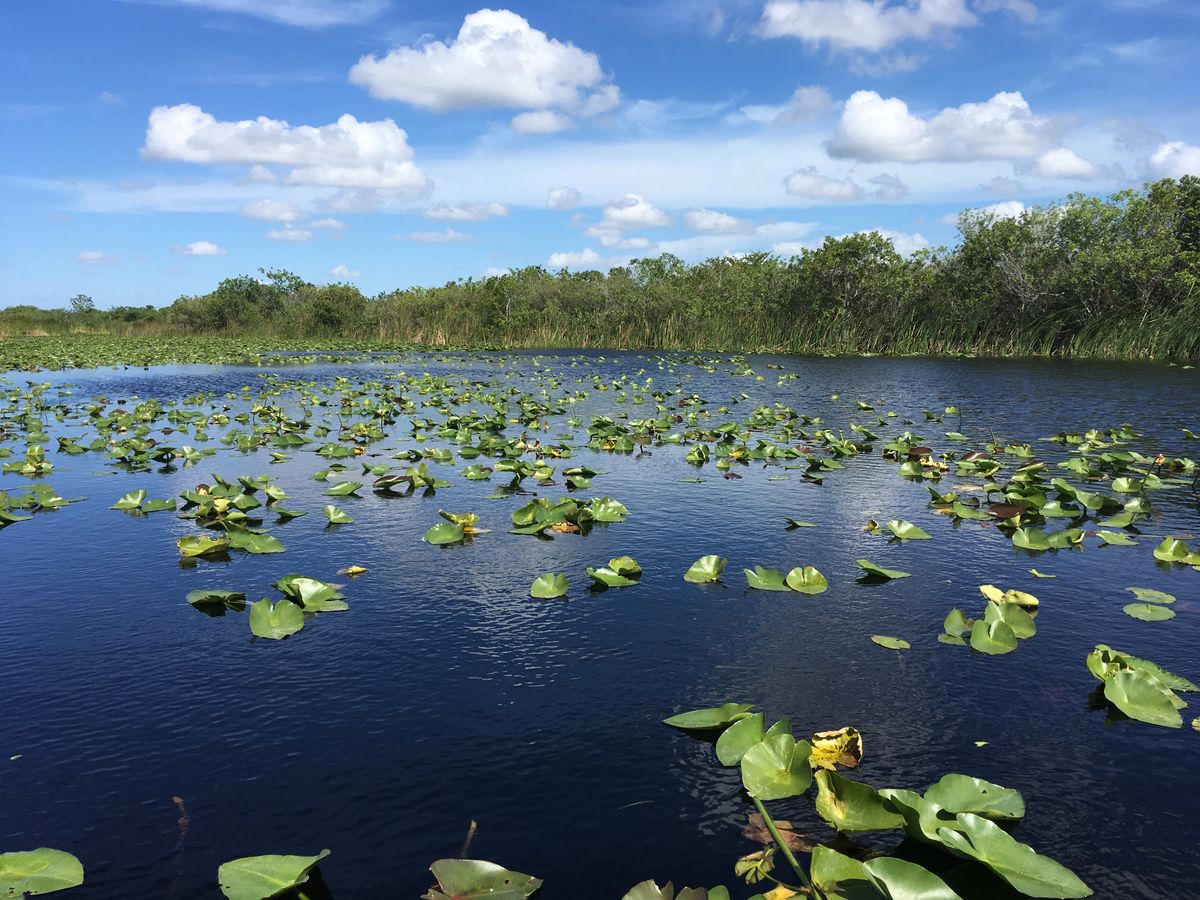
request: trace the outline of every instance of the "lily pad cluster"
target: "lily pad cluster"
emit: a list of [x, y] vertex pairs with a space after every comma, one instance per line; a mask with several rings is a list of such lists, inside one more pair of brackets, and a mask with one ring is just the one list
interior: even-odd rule
[[1088, 655], [1086, 663], [1089, 672], [1103, 684], [1103, 699], [1129, 718], [1150, 724], [1181, 729], [1183, 722], [1181, 711], [1189, 705], [1178, 695], [1200, 691], [1199, 687], [1187, 679], [1169, 672], [1152, 662], [1100, 644]]

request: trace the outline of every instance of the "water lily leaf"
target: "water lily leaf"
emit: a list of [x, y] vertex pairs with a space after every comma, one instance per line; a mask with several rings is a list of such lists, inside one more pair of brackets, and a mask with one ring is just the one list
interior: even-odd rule
[[994, 585], [980, 585], [980, 592], [993, 604], [1012, 604], [1027, 608], [1037, 608], [1041, 602], [1035, 595], [1016, 590], [1002, 591]]
[[777, 570], [765, 568], [761, 566], [755, 566], [755, 570], [743, 569], [749, 589], [773, 591], [788, 591], [789, 587], [784, 580], [785, 576]]
[[966, 617], [961, 610], [957, 608], [953, 608], [947, 615], [943, 623], [943, 631], [946, 635], [959, 638], [968, 631], [970, 625]]
[[728, 560], [716, 555], [706, 555], [697, 560], [687, 571], [684, 575], [684, 580], [693, 583], [701, 584], [718, 582]]
[[1045, 533], [1035, 527], [1016, 528], [1011, 538], [1013, 545], [1019, 548], [1032, 551], [1045, 551], [1051, 549], [1051, 542]]
[[322, 511], [329, 523], [334, 525], [349, 524], [353, 523], [354, 519], [345, 511], [331, 504], [323, 507]]
[[952, 814], [971, 813], [996, 821], [1017, 821], [1025, 816], [1025, 805], [1022, 795], [1014, 789], [1006, 788], [985, 780], [960, 774], [947, 774], [925, 792], [924, 799], [938, 806]]
[[863, 743], [861, 734], [854, 727], [848, 726], [838, 730], [819, 732], [813, 735], [811, 742], [813, 748], [810, 758], [810, 764], [815, 768], [834, 770], [838, 764], [848, 768], [856, 768], [860, 762], [863, 754]]
[[595, 568], [589, 567], [586, 570], [587, 574], [598, 584], [604, 587], [619, 587], [632, 586], [638, 584], [637, 580], [623, 576], [614, 571], [608, 567]]
[[228, 900], [266, 900], [280, 896], [307, 882], [311, 871], [325, 858], [331, 854], [327, 849], [314, 856], [286, 856], [270, 855], [241, 858], [222, 864], [217, 872], [222, 892]]
[[300, 576], [287, 576], [286, 587], [281, 586], [284, 580], [276, 582], [276, 586], [290, 597], [298, 601], [306, 612], [320, 612], [343, 611], [350, 608], [344, 601], [344, 596], [328, 583], [316, 579]]
[[1039, 572], [1037, 569], [1029, 569], [1030, 573], [1034, 575], [1034, 577], [1041, 579], [1053, 579], [1059, 577], [1056, 575]]
[[274, 604], [269, 599], [265, 598], [249, 605], [249, 623], [252, 633], [258, 637], [273, 640], [280, 640], [296, 633], [304, 627], [304, 614], [300, 607], [289, 600], [282, 600]]
[[1168, 562], [1183, 562], [1189, 554], [1188, 546], [1184, 541], [1167, 537], [1153, 551], [1154, 558]]
[[992, 622], [1000, 621], [1007, 625], [1018, 639], [1025, 639], [1036, 635], [1036, 625], [1032, 616], [1017, 604], [998, 604], [988, 603], [983, 619], [990, 626]]
[[240, 592], [217, 590], [193, 590], [186, 595], [187, 602], [197, 607], [220, 606], [236, 610], [245, 609], [246, 594]]
[[1148, 622], [1159, 622], [1169, 620], [1175, 617], [1176, 613], [1171, 609], [1165, 606], [1148, 603], [1131, 603], [1123, 606], [1123, 612], [1136, 619]]
[[[696, 888], [685, 888], [676, 893], [671, 882], [660, 888], [654, 880], [648, 880], [637, 885], [625, 894], [621, 900], [729, 900], [729, 893], [723, 886], [710, 889]], [[790, 891], [788, 896], [795, 896]]]
[[79, 886], [84, 883], [84, 869], [78, 858], [64, 851], [47, 848], [40, 848], [35, 850], [0, 853], [0, 896], [19, 898], [28, 895], [46, 894]]
[[240, 549], [253, 554], [271, 554], [285, 552], [285, 547], [279, 540], [271, 535], [248, 531], [233, 531], [228, 533], [229, 546], [235, 549]]
[[186, 557], [198, 557], [218, 553], [229, 549], [230, 545], [229, 539], [224, 537], [218, 538], [202, 535], [191, 535], [178, 539], [177, 544], [180, 553]]
[[1014, 651], [1017, 647], [1017, 638], [1011, 627], [1002, 620], [996, 619], [990, 622], [981, 619], [976, 621], [972, 626], [970, 638], [970, 644], [972, 648], [980, 652], [991, 655], [1001, 655]]
[[957, 518], [972, 520], [986, 520], [992, 518], [988, 512], [981, 509], [969, 507], [957, 500], [952, 503], [951, 509]]
[[642, 574], [642, 569], [636, 560], [628, 556], [621, 556], [609, 560], [607, 567], [621, 576], [632, 577]]
[[1094, 677], [1103, 682], [1111, 675], [1123, 669], [1131, 669], [1143, 671], [1155, 678], [1172, 691], [1190, 692], [1200, 691], [1200, 687], [1185, 678], [1171, 673], [1152, 662], [1121, 651], [1116, 651], [1106, 645], [1100, 644], [1087, 656], [1087, 668]]
[[722, 732], [715, 745], [716, 756], [723, 766], [736, 766], [750, 747], [762, 741], [765, 736], [765, 718], [763, 713], [755, 713], [732, 724]]
[[726, 727], [749, 716], [753, 704], [746, 704], [729, 702], [717, 707], [701, 709], [682, 713], [663, 720], [664, 724], [685, 730], [708, 730]]
[[494, 863], [478, 860], [443, 859], [433, 863], [430, 868], [438, 882], [438, 888], [426, 894], [424, 900], [516, 900], [525, 900], [540, 888], [542, 881], [536, 877], [506, 869]]
[[145, 489], [132, 491], [124, 495], [110, 508], [120, 510], [131, 510], [140, 508], [148, 493]]
[[1141, 601], [1146, 603], [1165, 604], [1171, 604], [1175, 603], [1177, 598], [1173, 595], [1159, 590], [1134, 587], [1130, 587], [1125, 589], [1132, 593]]
[[970, 813], [961, 813], [956, 816], [958, 830], [943, 828], [937, 832], [943, 844], [957, 854], [980, 862], [1026, 896], [1041, 898], [1082, 898], [1091, 896], [1093, 892], [1071, 871], [1052, 859], [1038, 854], [1028, 845], [1019, 842], [992, 821]]
[[1104, 697], [1128, 717], [1150, 724], [1173, 728], [1182, 728], [1182, 717], [1178, 708], [1178, 699], [1164, 683], [1148, 671], [1126, 668], [1111, 674], [1104, 679]]
[[903, 540], [927, 540], [932, 539], [930, 535], [918, 526], [905, 520], [892, 520], [887, 522], [886, 526], [896, 538]]
[[1125, 546], [1136, 546], [1137, 542], [1131, 536], [1124, 532], [1117, 532], [1100, 530], [1096, 532], [1096, 536], [1100, 538], [1106, 545]]
[[841, 832], [864, 832], [885, 830], [900, 827], [904, 820], [900, 815], [886, 807], [883, 799], [871, 786], [845, 778], [832, 771], [819, 769], [814, 773], [818, 788], [816, 811], [832, 827]]
[[871, 641], [885, 648], [895, 650], [905, 650], [910, 649], [910, 643], [904, 640], [896, 637], [877, 635], [871, 635]]
[[828, 589], [828, 581], [817, 569], [811, 566], [793, 568], [786, 577], [786, 585], [793, 590], [802, 593], [813, 595], [822, 593]]
[[336, 483], [327, 489], [324, 493], [329, 496], [347, 496], [355, 494], [363, 485], [362, 483], [350, 481]]
[[943, 828], [958, 828], [954, 814], [946, 811], [936, 804], [909, 790], [895, 789], [883, 789], [878, 792], [889, 808], [903, 817], [903, 826], [907, 835], [917, 841], [934, 844], [940, 844], [939, 830]]
[[790, 518], [784, 518], [788, 529], [801, 528], [808, 528], [819, 527], [814, 523], [801, 520], [797, 520], [789, 517]]
[[935, 874], [914, 863], [892, 857], [880, 857], [864, 862], [863, 868], [872, 883], [886, 900], [963, 900], [960, 896]]
[[753, 745], [745, 753], [741, 760], [741, 775], [744, 787], [750, 795], [764, 801], [784, 799], [804, 793], [812, 783], [812, 770], [808, 762], [812, 747], [807, 741], [796, 741], [791, 734], [778, 734]]
[[177, 506], [175, 498], [166, 498], [164, 499], [149, 499], [141, 506], [142, 512], [149, 514], [154, 512], [175, 510]]
[[428, 529], [423, 536], [422, 540], [435, 545], [448, 545], [462, 542], [465, 538], [465, 532], [462, 526], [448, 521], [444, 521]]
[[881, 567], [865, 559], [860, 559], [855, 562], [866, 574], [866, 578], [870, 580], [889, 580], [910, 577], [911, 573], [898, 570]]
[[536, 577], [531, 586], [530, 593], [533, 598], [540, 599], [552, 599], [560, 597], [566, 594], [568, 590], [568, 580], [566, 574], [547, 573]]

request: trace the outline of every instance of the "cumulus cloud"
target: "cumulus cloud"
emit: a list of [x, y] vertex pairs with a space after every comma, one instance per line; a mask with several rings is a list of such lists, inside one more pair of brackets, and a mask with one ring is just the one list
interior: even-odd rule
[[[512, 11], [483, 9], [466, 16], [456, 37], [449, 42], [435, 41], [416, 46], [396, 48], [383, 57], [364, 55], [350, 71], [350, 80], [380, 99], [397, 100], [438, 113], [465, 108], [509, 108], [535, 110], [554, 110], [587, 116], [610, 111], [619, 103], [619, 90], [610, 82], [595, 54], [552, 38]], [[523, 121], [547, 123], [549, 118]]]
[[184, 256], [201, 257], [223, 256], [227, 254], [227, 250], [212, 242], [206, 241], [197, 241], [184, 245], [180, 245], [173, 248], [177, 253]]
[[1015, 200], [1009, 200], [976, 209], [966, 210], [960, 213], [956, 212], [946, 214], [939, 220], [945, 224], [957, 224], [961, 215], [987, 220], [1017, 219], [1028, 209], [1023, 202]]
[[304, 213], [298, 207], [289, 201], [264, 198], [259, 200], [245, 203], [240, 207], [241, 214], [247, 217], [266, 221], [294, 222], [304, 217]]
[[780, 105], [749, 105], [740, 107], [738, 113], [731, 117], [735, 121], [747, 121], [760, 124], [783, 125], [801, 124], [813, 121], [825, 113], [832, 106], [833, 101], [828, 91], [822, 86], [803, 86], [796, 89], [786, 104]]
[[158, 106], [151, 111], [142, 153], [146, 158], [201, 164], [276, 165], [290, 167], [285, 183], [352, 188], [381, 188], [417, 196], [425, 195], [431, 186], [424, 172], [414, 163], [406, 132], [389, 119], [363, 123], [351, 115], [342, 115], [335, 123], [321, 126], [295, 125], [261, 116], [253, 120], [221, 121], [192, 103], [173, 106]]
[[119, 262], [119, 258], [108, 254], [99, 250], [85, 250], [80, 252], [77, 256], [78, 261], [86, 265], [92, 266], [107, 265], [114, 265]]
[[327, 229], [337, 231], [342, 231], [346, 229], [347, 225], [341, 221], [335, 218], [323, 218], [309, 222], [307, 227], [314, 229]]
[[1060, 127], [1048, 118], [1035, 115], [1020, 92], [1001, 92], [981, 103], [968, 103], [944, 109], [930, 118], [923, 118], [910, 112], [907, 104], [899, 98], [883, 98], [875, 91], [857, 91], [847, 100], [833, 136], [826, 144], [827, 151], [834, 157], [870, 161], [960, 161], [1031, 158], [1045, 151], [1057, 136]]
[[361, 271], [353, 269], [344, 264], [339, 264], [330, 271], [330, 275], [337, 279], [346, 281], [356, 279], [361, 276]]
[[491, 217], [505, 217], [509, 215], [509, 209], [506, 205], [496, 202], [489, 202], [479, 201], [451, 205], [445, 204], [435, 204], [428, 207], [425, 211], [425, 217], [433, 219], [455, 221], [481, 221]]
[[472, 240], [472, 236], [457, 231], [450, 226], [441, 231], [427, 232], [416, 232], [405, 235], [396, 235], [395, 240], [407, 240], [415, 242], [428, 244], [441, 243], [466, 242]]
[[604, 208], [601, 226], [619, 230], [634, 230], [643, 228], [660, 227], [670, 224], [670, 218], [639, 194], [627, 193]]
[[551, 269], [594, 267], [602, 263], [602, 257], [590, 247], [579, 252], [561, 252], [553, 253], [548, 259], [546, 265]]
[[930, 245], [928, 240], [920, 233], [911, 233], [879, 228], [874, 230], [891, 241], [897, 253], [903, 256], [908, 256], [922, 249], [927, 249]]
[[562, 211], [575, 209], [581, 203], [581, 193], [573, 187], [565, 186], [551, 188], [548, 192], [546, 204], [547, 209]]
[[787, 193], [809, 199], [842, 202], [851, 202], [861, 200], [864, 195], [862, 190], [852, 179], [838, 179], [820, 174], [815, 167], [809, 166], [792, 173], [784, 179], [784, 186]]
[[644, 237], [628, 237], [619, 228], [608, 226], [603, 223], [598, 223], [587, 228], [585, 232], [586, 236], [596, 239], [603, 247], [611, 249], [645, 249], [652, 246], [652, 242]]
[[908, 186], [899, 177], [889, 173], [881, 173], [867, 180], [876, 187], [871, 196], [877, 199], [887, 201], [895, 201], [907, 198], [910, 193]]
[[286, 224], [283, 228], [269, 231], [266, 236], [268, 239], [287, 242], [306, 242], [312, 239], [314, 235], [312, 231], [305, 229], [296, 227], [290, 224]]
[[983, 189], [994, 196], [1009, 198], [1023, 195], [1029, 193], [1029, 189], [1025, 184], [1014, 178], [1002, 176], [995, 176], [982, 185]]
[[718, 211], [701, 208], [694, 208], [685, 212], [683, 217], [685, 226], [692, 231], [725, 234], [743, 233], [754, 230], [751, 222]]
[[539, 110], [520, 113], [512, 118], [510, 125], [514, 131], [524, 134], [553, 134], [573, 128], [575, 123], [567, 116], [555, 110]]
[[1050, 150], [1038, 157], [1033, 167], [1033, 171], [1038, 175], [1049, 178], [1085, 178], [1094, 176], [1100, 172], [1100, 168], [1093, 163], [1081, 157], [1074, 151], [1068, 148], [1062, 147]]
[[371, 20], [387, 8], [387, 0], [158, 0], [158, 2], [222, 12], [244, 14], [267, 20], [295, 26], [314, 29], [332, 26], [356, 24]]
[[1182, 141], [1168, 141], [1160, 144], [1147, 160], [1147, 169], [1154, 178], [1180, 178], [1186, 175], [1200, 176], [1200, 147], [1187, 144]]
[[965, 0], [910, 0], [900, 3], [890, 3], [885, 0], [767, 0], [757, 32], [767, 38], [791, 37], [800, 39], [815, 47], [824, 44], [835, 50], [881, 51], [894, 44], [909, 41], [939, 39], [977, 23], [977, 17], [967, 8]]

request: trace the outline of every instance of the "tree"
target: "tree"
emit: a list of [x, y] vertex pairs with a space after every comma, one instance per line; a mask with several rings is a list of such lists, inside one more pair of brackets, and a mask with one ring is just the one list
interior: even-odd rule
[[76, 295], [69, 300], [69, 309], [71, 313], [81, 315], [95, 311], [96, 307], [93, 299], [89, 296], [81, 293]]

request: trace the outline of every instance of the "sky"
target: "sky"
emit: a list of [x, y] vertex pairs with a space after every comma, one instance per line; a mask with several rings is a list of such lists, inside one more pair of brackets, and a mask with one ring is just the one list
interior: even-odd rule
[[1002, 217], [1079, 192], [1105, 195], [1159, 178], [1200, 173], [1199, 1], [1183, 0], [562, 0], [485, 7], [442, 0], [30, 0], [3, 4], [0, 85], [0, 303], [60, 307], [81, 292], [101, 306], [164, 304], [260, 268], [288, 269], [315, 283], [351, 281], [367, 294], [491, 275], [522, 266], [600, 270], [668, 251], [688, 261], [759, 251], [790, 255], [832, 236], [879, 229], [904, 253], [954, 243], [959, 211], [983, 207]]

